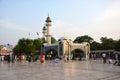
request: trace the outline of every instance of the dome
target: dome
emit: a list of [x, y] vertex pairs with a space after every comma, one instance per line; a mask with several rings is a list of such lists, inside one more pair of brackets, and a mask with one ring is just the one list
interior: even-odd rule
[[52, 22], [49, 16], [48, 16], [45, 22]]
[[66, 37], [62, 37], [58, 40], [67, 40], [67, 38]]
[[46, 25], [45, 27], [44, 25], [43, 30], [47, 30]]

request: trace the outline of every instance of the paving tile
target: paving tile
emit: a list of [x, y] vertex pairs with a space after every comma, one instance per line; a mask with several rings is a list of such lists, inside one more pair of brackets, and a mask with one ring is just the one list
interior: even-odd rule
[[90, 60], [88, 61], [72, 61], [66, 62], [62, 61], [58, 63], [54, 63], [54, 61], [46, 61], [46, 63], [44, 64], [39, 63], [41, 62], [30, 62], [32, 63], [24, 62], [16, 62], [14, 63], [0, 62], [0, 80], [120, 80], [120, 66], [115, 66], [111, 64], [104, 64], [103, 65], [102, 60], [98, 60], [94, 61], [95, 60]]

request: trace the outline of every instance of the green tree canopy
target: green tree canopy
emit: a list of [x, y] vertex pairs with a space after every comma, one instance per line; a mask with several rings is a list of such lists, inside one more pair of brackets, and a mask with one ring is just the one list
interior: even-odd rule
[[102, 48], [101, 44], [95, 41], [92, 42], [90, 48], [91, 46], [91, 50], [101, 50]]
[[34, 39], [33, 44], [34, 45], [36, 50], [39, 51], [40, 51], [42, 42], [40, 38], [36, 39]]
[[[42, 38], [40, 40], [40, 38], [32, 40], [33, 39], [29, 39], [21, 38], [23, 39], [19, 39], [18, 44], [14, 47], [13, 52], [16, 54], [27, 54], [27, 55], [32, 53], [39, 52], [40, 52], [42, 44], [47, 42], [44, 40], [46, 39]], [[55, 38], [53, 37], [52, 36], [51, 41], [52, 44], [57, 42]]]
[[33, 44], [33, 40], [29, 39], [28, 39], [23, 38], [19, 40], [17, 45], [14, 47], [13, 52], [16, 54], [29, 54], [33, 52], [35, 52], [35, 46]]
[[117, 51], [120, 51], [120, 38], [117, 42], [116, 40], [115, 47], [116, 52]]
[[57, 43], [57, 40], [53, 37], [51, 37], [51, 42], [52, 44]]
[[89, 42], [91, 44], [93, 42], [93, 38], [87, 35], [83, 35], [85, 36], [79, 36], [73, 41], [76, 43]]
[[14, 54], [20, 53], [20, 45], [17, 44], [14, 48], [13, 50]]
[[29, 54], [27, 55], [32, 54], [36, 52], [35, 47], [36, 46], [32, 44], [28, 44], [27, 46], [26, 44], [25, 53], [25, 54]]
[[105, 50], [111, 49], [115, 49], [115, 45], [116, 41], [111, 38], [103, 37], [100, 38], [101, 41], [102, 49]]

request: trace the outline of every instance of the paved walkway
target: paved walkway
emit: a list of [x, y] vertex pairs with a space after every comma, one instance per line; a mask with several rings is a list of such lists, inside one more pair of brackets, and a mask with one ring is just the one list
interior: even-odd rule
[[30, 62], [32, 63], [25, 62], [21, 62], [11, 63], [3, 62], [5, 63], [0, 62], [0, 80], [120, 80], [120, 66], [115, 66], [111, 64], [103, 64], [101, 59], [96, 61], [92, 60], [93, 61], [74, 61], [66, 62], [66, 63], [62, 61], [59, 63], [54, 63], [54, 61], [46, 61], [46, 63], [44, 64], [39, 63], [41, 62]]

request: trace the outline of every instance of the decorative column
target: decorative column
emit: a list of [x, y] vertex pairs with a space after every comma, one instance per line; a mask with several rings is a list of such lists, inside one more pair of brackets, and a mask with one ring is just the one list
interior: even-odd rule
[[49, 16], [48, 16], [45, 22], [46, 22], [47, 30], [47, 35], [46, 36], [48, 45], [52, 44], [51, 43], [51, 36], [50, 27], [52, 26], [51, 23], [52, 22]]
[[45, 25], [42, 30], [43, 30], [43, 37], [45, 40], [46, 42], [46, 39], [47, 29]]

